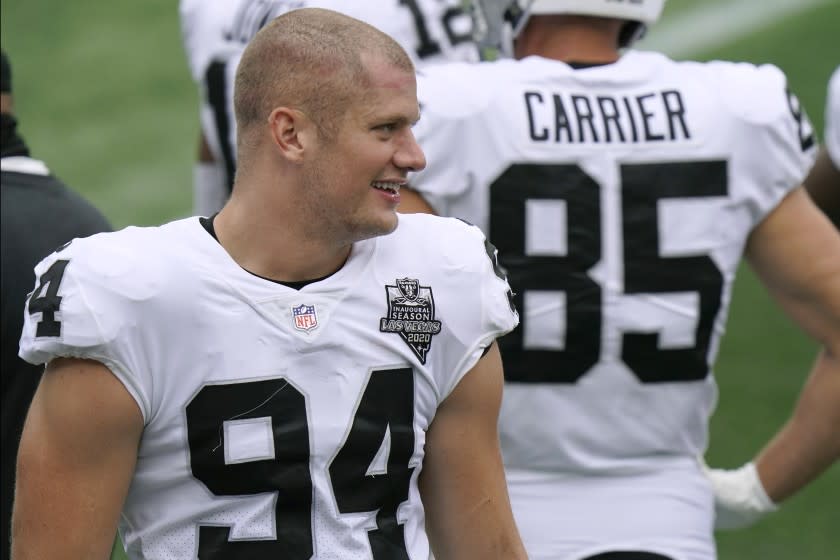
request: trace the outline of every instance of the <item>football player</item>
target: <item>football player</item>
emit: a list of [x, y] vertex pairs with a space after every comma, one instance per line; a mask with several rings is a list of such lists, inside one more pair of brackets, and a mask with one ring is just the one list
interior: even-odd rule
[[229, 196], [236, 167], [235, 127], [231, 92], [236, 65], [245, 45], [259, 28], [274, 17], [287, 11], [305, 6], [327, 8], [341, 12], [371, 24], [392, 36], [402, 45], [416, 63], [430, 63], [450, 60], [475, 61], [479, 57], [471, 33], [471, 19], [462, 9], [460, 0], [368, 0], [364, 2], [342, 0], [180, 0], [179, 11], [183, 42], [193, 79], [199, 85], [201, 105], [200, 110], [201, 134], [194, 176], [194, 213], [208, 216], [220, 209]]
[[503, 374], [495, 339], [518, 324], [508, 284], [482, 231], [457, 220], [428, 216], [396, 216], [399, 192], [408, 172], [426, 165], [410, 127], [419, 117], [414, 69], [410, 58], [394, 40], [370, 25], [331, 10], [305, 9], [288, 12], [261, 29], [247, 47], [236, 72], [235, 97], [240, 163], [231, 200], [212, 218], [193, 217], [154, 228], [132, 228], [75, 242], [41, 261], [26, 313], [20, 356], [47, 367], [29, 413], [22, 437], [14, 518], [13, 551], [19, 558], [102, 558], [107, 555], [117, 521], [129, 558], [273, 559], [286, 558], [427, 560], [431, 549], [438, 559], [524, 559], [506, 492], [497, 429]]
[[[418, 93], [423, 116], [414, 131], [430, 165], [408, 178], [414, 194], [404, 190], [402, 211], [432, 211], [478, 224], [498, 248], [522, 317], [520, 328], [500, 341], [507, 379], [499, 426], [513, 510], [531, 558], [578, 560], [582, 558], [708, 560], [716, 556], [712, 527], [755, 521], [828, 467], [840, 454], [840, 237], [800, 186], [817, 153], [812, 128], [778, 67], [724, 62], [676, 62], [659, 53], [634, 50], [631, 44], [659, 17], [665, 1], [539, 0], [473, 2], [482, 45], [514, 56], [493, 62], [428, 67], [419, 72]], [[739, 264], [744, 254], [778, 302], [823, 346], [791, 422], [748, 466], [733, 472], [711, 471], [715, 494], [699, 460], [707, 446], [708, 422], [718, 396], [713, 371]]]
[[805, 182], [805, 186], [816, 203], [827, 215], [832, 220], [836, 227], [840, 228], [840, 66], [833, 73], [829, 81], [826, 103], [825, 115], [824, 145], [820, 150], [817, 160]]

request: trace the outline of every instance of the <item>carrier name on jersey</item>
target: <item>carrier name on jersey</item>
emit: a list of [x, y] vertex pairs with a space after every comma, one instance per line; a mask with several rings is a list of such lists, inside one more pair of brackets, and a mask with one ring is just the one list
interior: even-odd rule
[[524, 92], [523, 97], [528, 116], [530, 139], [535, 142], [548, 142], [569, 144], [586, 143], [629, 143], [691, 140], [692, 136], [685, 117], [686, 109], [681, 92], [677, 88], [633, 95], [620, 95], [560, 92], [529, 90]]

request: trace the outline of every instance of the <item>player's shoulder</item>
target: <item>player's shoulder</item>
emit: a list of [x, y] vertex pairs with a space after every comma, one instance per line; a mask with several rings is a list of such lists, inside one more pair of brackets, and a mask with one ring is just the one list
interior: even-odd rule
[[186, 236], [186, 220], [155, 227], [141, 227], [131, 226], [117, 231], [99, 233], [83, 238], [77, 238], [45, 258], [36, 268], [36, 276], [43, 274], [58, 261], [67, 261], [66, 273], [92, 297], [96, 293], [136, 300], [146, 299], [159, 292], [172, 276], [175, 268], [178, 264], [190, 259], [191, 251], [182, 249]]
[[484, 109], [498, 99], [500, 84], [510, 83], [517, 70], [516, 61], [504, 59], [499, 61], [474, 63], [464, 62], [448, 62], [424, 66], [417, 71], [418, 98], [421, 105], [421, 114], [425, 111], [452, 116], [464, 116]]
[[476, 88], [501, 76], [514, 75], [522, 65], [522, 61], [506, 58], [493, 61], [470, 62], [466, 61], [450, 61], [433, 64], [424, 64], [417, 69], [418, 79], [423, 82], [432, 82], [436, 83], [452, 81], [454, 85], [471, 85]]
[[684, 59], [673, 59], [662, 53], [651, 51], [634, 51], [627, 54], [622, 60], [638, 67], [642, 66], [655, 68], [659, 73], [668, 72], [673, 72], [681, 74], [683, 78], [713, 80], [715, 84], [725, 83], [727, 88], [733, 89], [747, 87], [752, 84], [761, 83], [785, 83], [785, 77], [784, 72], [774, 64], [757, 64], [745, 61], [738, 61], [718, 59], [703, 61]]
[[[518, 316], [512, 301], [512, 293], [504, 271], [499, 264], [496, 248], [489, 242], [480, 228], [459, 219], [425, 214], [400, 214], [398, 228], [389, 235], [381, 237], [377, 242], [377, 271], [386, 278], [411, 276], [435, 286], [441, 306], [462, 315], [461, 319], [449, 319], [459, 325], [455, 330], [464, 333], [480, 324], [482, 330], [489, 329], [497, 334], [508, 332], [518, 324]], [[475, 309], [480, 309], [480, 313], [475, 316]]]
[[424, 213], [413, 213], [411, 214], [399, 214], [398, 228], [393, 232], [399, 236], [424, 238], [424, 242], [434, 244], [443, 236], [454, 240], [469, 239], [474, 239], [478, 236], [483, 239], [484, 235], [477, 227], [461, 219], [441, 216]]
[[429, 263], [440, 262], [447, 266], [454, 262], [466, 266], [472, 262], [478, 262], [486, 258], [485, 251], [486, 237], [479, 228], [460, 219], [426, 214], [419, 213], [415, 214], [399, 214], [399, 223], [397, 229], [391, 234], [382, 238], [383, 246], [386, 250], [416, 258], [420, 255], [427, 255]]
[[140, 263], [152, 260], [159, 250], [164, 251], [170, 247], [168, 241], [179, 236], [177, 231], [185, 229], [180, 221], [168, 223], [160, 226], [129, 226], [119, 230], [110, 232], [104, 232], [87, 238], [75, 240], [62, 249], [63, 254], [82, 260], [93, 262], [104, 262], [123, 261]]
[[780, 68], [772, 64], [757, 64], [741, 61], [716, 60], [702, 61], [672, 59], [661, 53], [641, 50], [630, 52], [622, 58], [621, 66], [631, 77], [642, 78], [646, 81], [658, 82], [694, 91], [708, 103], [717, 106], [719, 117], [730, 119], [734, 118], [753, 124], [762, 124], [778, 120], [782, 116], [789, 116], [792, 93], [789, 89], [786, 75]]
[[707, 87], [716, 91], [721, 102], [728, 108], [730, 113], [750, 123], [762, 123], [775, 121], [781, 116], [790, 116], [792, 93], [789, 88], [786, 75], [780, 68], [772, 64], [756, 64], [745, 62], [714, 60], [692, 65], [698, 69], [699, 78], [703, 80]]
[[714, 79], [716, 83], [722, 83], [731, 92], [745, 92], [756, 86], [785, 87], [787, 82], [786, 75], [778, 66], [769, 63], [759, 64], [743, 61], [712, 60], [693, 64], [704, 68], [707, 76]]

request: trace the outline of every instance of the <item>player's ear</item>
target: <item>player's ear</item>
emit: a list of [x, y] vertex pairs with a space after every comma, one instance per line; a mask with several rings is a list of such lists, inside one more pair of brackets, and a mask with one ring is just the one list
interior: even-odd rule
[[298, 162], [303, 159], [304, 153], [309, 144], [314, 124], [305, 114], [300, 111], [286, 107], [276, 107], [269, 116], [268, 121], [272, 139], [282, 156], [291, 161]]

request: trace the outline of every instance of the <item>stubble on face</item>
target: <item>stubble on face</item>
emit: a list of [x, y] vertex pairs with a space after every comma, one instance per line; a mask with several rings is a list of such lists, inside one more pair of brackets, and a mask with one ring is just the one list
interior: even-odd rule
[[[306, 217], [303, 226], [309, 235], [335, 243], [348, 244], [393, 232], [398, 224], [398, 215], [394, 207], [390, 213], [376, 206], [382, 203], [371, 184], [386, 174], [391, 178], [405, 173], [393, 166], [394, 148], [381, 144], [374, 137], [370, 127], [375, 124], [380, 105], [386, 105], [396, 96], [416, 110], [416, 95], [413, 74], [378, 60], [367, 65], [371, 72], [377, 72], [368, 87], [360, 87], [354, 102], [345, 111], [333, 128], [337, 132], [328, 138], [319, 136], [318, 147], [304, 172], [304, 188], [300, 198], [301, 210]], [[405, 118], [412, 119], [417, 116], [409, 110]]]
[[308, 239], [322, 239], [333, 245], [346, 245], [393, 232], [397, 226], [397, 215], [395, 209], [391, 220], [381, 220], [371, 209], [372, 188], [370, 184], [376, 177], [368, 177], [356, 170], [352, 148], [348, 149], [348, 141], [341, 142], [345, 130], [340, 130], [336, 138], [323, 142], [317, 158], [309, 164], [303, 175], [302, 187], [298, 201], [302, 222], [301, 227]]

